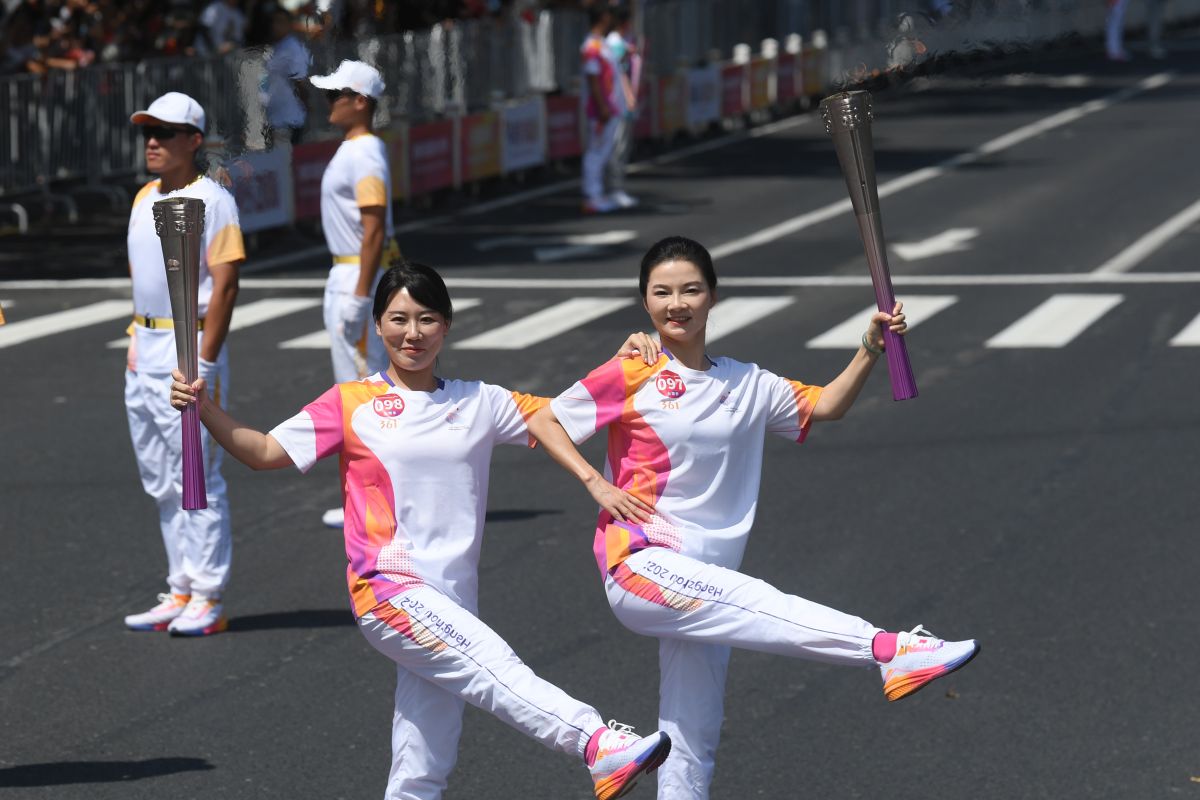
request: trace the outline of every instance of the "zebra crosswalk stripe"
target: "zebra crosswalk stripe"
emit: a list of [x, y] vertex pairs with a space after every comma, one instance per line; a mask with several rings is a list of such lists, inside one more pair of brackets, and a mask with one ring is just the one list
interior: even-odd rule
[[593, 297], [569, 299], [512, 322], [484, 332], [453, 344], [454, 349], [477, 350], [519, 350], [557, 336], [615, 311], [633, 304], [634, 299]]
[[708, 322], [706, 342], [710, 344], [793, 304], [796, 300], [791, 295], [780, 297], [740, 297], [721, 300], [712, 309]]
[[130, 317], [132, 313], [132, 302], [127, 299], [101, 301], [84, 306], [44, 315], [25, 320], [9, 320], [7, 324], [0, 328], [0, 349], [35, 339], [125, 317]]
[[[805, 347], [813, 349], [851, 349], [859, 347], [861, 339], [871, 317], [877, 310], [877, 305], [871, 305], [834, 327], [807, 342]], [[902, 298], [903, 310], [910, 331], [936, 314], [958, 302], [959, 297], [951, 295], [910, 295]]]
[[[235, 307], [229, 330], [233, 332], [269, 321], [274, 319], [321, 305], [322, 300], [309, 298], [267, 298]], [[107, 348], [112, 349], [122, 349], [128, 345], [128, 337], [108, 341]]]
[[1200, 346], [1200, 315], [1198, 315], [1174, 337], [1170, 340], [1169, 345], [1177, 347], [1188, 346]]
[[[329, 350], [329, 335], [325, 328], [305, 335], [283, 341], [277, 346], [281, 349], [308, 349]], [[453, 309], [455, 313], [467, 310], [480, 305], [482, 301], [477, 298], [461, 298], [453, 301]], [[321, 301], [315, 301], [319, 305]]]
[[1119, 294], [1055, 294], [986, 342], [987, 348], [1057, 348], [1066, 346], [1099, 318], [1123, 301], [1124, 296]]

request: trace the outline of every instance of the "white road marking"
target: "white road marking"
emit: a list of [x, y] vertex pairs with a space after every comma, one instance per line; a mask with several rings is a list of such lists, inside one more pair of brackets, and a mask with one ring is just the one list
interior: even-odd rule
[[1200, 315], [1198, 315], [1174, 337], [1170, 340], [1169, 345], [1178, 347], [1183, 346], [1200, 346]]
[[740, 297], [721, 300], [712, 308], [707, 327], [706, 342], [711, 343], [735, 332], [793, 304], [796, 298], [789, 296], [782, 297]]
[[454, 349], [479, 350], [519, 350], [559, 335], [634, 303], [633, 298], [573, 298], [549, 307], [535, 313], [454, 344]]
[[[893, 275], [893, 285], [912, 287], [949, 286], [1123, 285], [1154, 284], [1200, 284], [1200, 272], [1182, 272], [1097, 274], [1093, 272], [1077, 273]], [[445, 278], [446, 285], [452, 289], [572, 289], [577, 290], [596, 289], [637, 290], [637, 277], [619, 278]], [[867, 274], [855, 275], [767, 276], [734, 276], [721, 278], [721, 286], [748, 288], [824, 288], [870, 286], [872, 281]], [[129, 278], [104, 279], [0, 281], [0, 288], [12, 290], [43, 290], [108, 289], [130, 291]], [[240, 288], [254, 290], [322, 290], [325, 285], [325, 278], [241, 279]]]
[[907, 261], [913, 261], [953, 252], [959, 252], [971, 249], [969, 241], [979, 236], [979, 228], [951, 228], [941, 233], [919, 242], [894, 244], [892, 248], [899, 257]]
[[1051, 297], [986, 342], [988, 348], [1059, 348], [1068, 344], [1092, 324], [1124, 299], [1121, 294], [1058, 294]]
[[[1162, 87], [1175, 76], [1168, 72], [1151, 76], [1110, 95], [1070, 108], [1014, 130], [987, 142], [972, 150], [950, 158], [935, 166], [924, 168], [892, 180], [878, 186], [878, 194], [881, 199], [947, 174], [956, 168], [973, 163], [1054, 129], [1110, 107], [1143, 92]], [[847, 198], [711, 248], [711, 256], [716, 259], [758, 247], [826, 221], [852, 210], [851, 202]]]
[[[326, 350], [330, 349], [329, 334], [326, 330], [322, 329], [315, 332], [281, 342], [278, 346], [281, 349], [307, 349]], [[452, 301], [454, 313], [458, 313], [480, 305], [481, 300], [477, 298], [460, 298]], [[317, 301], [315, 305], [320, 305], [322, 301]]]
[[1192, 204], [1146, 234], [1096, 269], [1095, 274], [1113, 274], [1127, 272], [1178, 235], [1200, 220], [1200, 199]]
[[22, 320], [9, 320], [7, 324], [0, 327], [0, 348], [7, 347], [54, 334], [73, 332], [88, 326], [117, 319], [132, 317], [132, 302], [126, 299], [102, 301], [79, 307]]
[[[877, 311], [877, 306], [872, 304], [839, 324], [807, 342], [805, 347], [813, 349], [852, 349], [858, 347], [871, 317]], [[955, 304], [958, 300], [958, 296], [920, 295], [912, 295], [898, 298], [904, 303], [904, 311], [910, 331], [939, 312]]]
[[[322, 305], [322, 300], [309, 298], [267, 298], [235, 307], [230, 326], [230, 333], [294, 313]], [[128, 336], [107, 343], [107, 349], [122, 349], [128, 346]]]
[[560, 235], [514, 235], [490, 238], [481, 240], [474, 245], [477, 250], [484, 252], [501, 247], [549, 245], [612, 245], [621, 244], [638, 238], [635, 230], [613, 230], [599, 233]]

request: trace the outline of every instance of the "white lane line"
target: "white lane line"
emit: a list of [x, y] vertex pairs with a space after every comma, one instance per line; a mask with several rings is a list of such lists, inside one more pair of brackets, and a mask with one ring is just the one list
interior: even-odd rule
[[[326, 330], [322, 329], [315, 332], [281, 342], [278, 346], [281, 349], [305, 349], [328, 350], [330, 346], [329, 341], [329, 335]], [[477, 298], [460, 298], [452, 301], [455, 314], [479, 306], [482, 301]], [[313, 305], [320, 305], [322, 301], [316, 301]]]
[[[268, 298], [237, 306], [235, 308], [230, 326], [230, 333], [262, 323], [267, 321], [321, 305], [321, 299], [303, 298]], [[128, 346], [128, 336], [107, 343], [107, 349], [121, 349]]]
[[632, 298], [574, 298], [549, 307], [530, 315], [454, 344], [454, 349], [479, 350], [511, 350], [522, 349], [554, 337], [634, 303]]
[[1198, 315], [1174, 337], [1169, 342], [1169, 346], [1200, 346], [1200, 315]]
[[1123, 294], [1058, 294], [1051, 297], [986, 342], [987, 348], [1059, 348], [1068, 344], [1088, 327], [1123, 300]]
[[[1079, 273], [902, 275], [893, 275], [893, 285], [911, 287], [954, 286], [1114, 285], [1161, 284], [1200, 284], [1200, 271], [1182, 272], [1097, 274], [1093, 272]], [[636, 294], [637, 276], [620, 278], [444, 278], [450, 289], [610, 289], [631, 290]], [[862, 275], [763, 276], [721, 277], [721, 286], [748, 288], [819, 288], [871, 286], [871, 280], [864, 270]], [[129, 278], [105, 279], [0, 281], [0, 288], [16, 290], [67, 289], [92, 289], [129, 290]], [[325, 278], [278, 278], [274, 279], [248, 279], [240, 281], [240, 288], [258, 290], [319, 290], [325, 287]]]
[[637, 238], [637, 231], [625, 229], [586, 234], [552, 235], [513, 235], [483, 239], [475, 244], [475, 249], [484, 252], [501, 247], [509, 247], [531, 245], [610, 245], [622, 244]]
[[0, 349], [46, 336], [78, 330], [87, 326], [122, 318], [132, 318], [132, 302], [127, 299], [101, 301], [80, 307], [22, 320], [9, 320], [6, 325], [0, 327]]
[[906, 261], [913, 261], [953, 252], [962, 252], [970, 249], [970, 241], [979, 235], [979, 228], [952, 228], [921, 241], [908, 243], [897, 243], [892, 246], [893, 251], [901, 258]]
[[1127, 272], [1181, 233], [1200, 220], [1200, 199], [1144, 235], [1119, 253], [1094, 270], [1094, 274], [1113, 274]]
[[791, 295], [782, 297], [740, 297], [721, 300], [711, 309], [707, 330], [706, 341], [710, 343], [729, 335], [793, 304], [796, 300]]
[[[846, 320], [807, 342], [806, 347], [812, 349], [852, 349], [858, 347], [871, 317], [877, 311], [877, 306], [872, 304]], [[903, 302], [906, 319], [911, 330], [941, 311], [955, 304], [959, 298], [951, 295], [912, 295], [898, 298]]]
[[[1143, 92], [1162, 87], [1175, 76], [1168, 72], [1149, 77], [1110, 95], [1065, 110], [1024, 126], [991, 140], [968, 152], [962, 153], [931, 167], [924, 168], [884, 183], [878, 187], [878, 194], [881, 199], [942, 176], [959, 167], [970, 164], [1064, 125], [1074, 122], [1090, 114], [1103, 110]], [[720, 258], [760, 246], [834, 218], [853, 209], [847, 198], [717, 246], [710, 251], [713, 258]]]

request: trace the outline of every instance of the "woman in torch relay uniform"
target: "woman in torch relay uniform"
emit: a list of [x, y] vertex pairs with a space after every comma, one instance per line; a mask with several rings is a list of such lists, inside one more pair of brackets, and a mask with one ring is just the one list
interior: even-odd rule
[[221, 450], [210, 448], [209, 436], [203, 436], [207, 509], [182, 511], [182, 443], [180, 415], [170, 405], [171, 372], [178, 366], [173, 319], [160, 241], [155, 228], [152, 207], [155, 201], [176, 196], [199, 198], [206, 204], [198, 297], [200, 328], [198, 332], [199, 373], [222, 404], [228, 395], [229, 370], [225, 342], [238, 289], [238, 264], [246, 258], [235, 201], [229, 192], [200, 172], [196, 162], [206, 124], [204, 111], [192, 97], [173, 91], [155, 100], [147, 110], [133, 113], [131, 120], [142, 129], [147, 169], [160, 177], [141, 188], [133, 202], [127, 241], [135, 313], [127, 363], [125, 397], [128, 421], [143, 487], [156, 502], [168, 561], [167, 590], [153, 609], [124, 618], [126, 626], [134, 630], [166, 630], [179, 635], [206, 635], [226, 629], [220, 598], [228, 580], [231, 557], [231, 534], [225, 482], [220, 472]]
[[[383, 343], [368, 321], [372, 295], [382, 270], [399, 259], [399, 249], [395, 242], [391, 203], [391, 182], [386, 144], [373, 133], [372, 122], [377, 102], [385, 87], [378, 70], [362, 62], [344, 60], [332, 74], [310, 77], [311, 84], [324, 91], [330, 108], [329, 122], [344, 132], [344, 139], [325, 170], [321, 186], [321, 214], [323, 231], [333, 260], [324, 295], [324, 322], [330, 338], [334, 380], [341, 383], [360, 379], [386, 368], [387, 358]], [[342, 508], [328, 510], [322, 520], [331, 527], [342, 527]]]
[[[883, 325], [900, 335], [907, 331], [901, 308], [873, 314], [858, 352], [840, 375], [823, 388], [781, 378], [753, 364], [708, 356], [705, 349], [706, 322], [716, 297], [717, 278], [708, 252], [695, 241], [674, 236], [654, 244], [642, 260], [640, 290], [664, 351], [648, 348], [641, 359], [609, 360], [544, 407], [530, 421], [529, 428], [549, 454], [579, 477], [598, 500], [606, 501], [606, 483], [573, 446], [607, 426], [609, 436], [605, 474], [624, 495], [601, 509], [594, 546], [610, 607], [625, 627], [660, 640], [660, 727], [672, 737], [674, 751], [659, 773], [659, 799], [707, 798], [723, 714], [723, 692], [731, 646], [838, 664], [880, 667], [887, 700], [897, 700], [966, 663], [977, 651], [976, 641], [943, 642], [918, 627], [909, 632], [888, 633], [864, 620], [783, 592], [761, 581], [737, 572], [756, 510], [765, 433], [774, 433], [801, 444], [814, 420], [839, 420], [853, 404], [883, 348]], [[613, 516], [608, 505], [627, 519], [636, 510], [655, 509], [647, 524], [632, 524]]]
[[244, 427], [207, 398], [203, 379], [188, 387], [177, 372], [172, 402], [180, 409], [198, 401], [202, 422], [235, 458], [258, 470], [295, 466], [305, 472], [319, 459], [337, 454], [340, 461], [345, 503], [344, 533], [352, 610], [368, 643], [398, 665], [392, 738], [393, 760], [385, 797], [397, 800], [435, 800], [441, 796], [456, 758], [465, 700], [549, 747], [580, 758], [590, 769], [595, 795], [603, 800], [625, 795], [641, 775], [658, 767], [670, 749], [669, 738], [658, 732], [642, 739], [620, 724], [605, 726], [597, 711], [536, 676], [515, 654], [505, 641], [476, 617], [478, 572], [492, 448], [499, 444], [532, 444], [525, 420], [546, 400], [475, 381], [444, 379], [434, 375], [436, 361], [452, 323], [452, 305], [444, 283], [435, 271], [417, 263], [388, 269], [379, 284], [373, 302], [374, 325], [388, 348], [389, 366], [371, 377], [334, 386], [268, 434]]

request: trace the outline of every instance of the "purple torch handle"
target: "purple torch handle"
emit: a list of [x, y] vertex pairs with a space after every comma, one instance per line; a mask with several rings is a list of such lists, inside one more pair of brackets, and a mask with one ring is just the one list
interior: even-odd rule
[[[153, 208], [156, 229], [162, 249], [171, 304], [179, 369], [189, 384], [198, 378], [198, 304], [199, 262], [204, 224], [205, 205], [203, 201], [195, 198], [174, 197], [155, 202]], [[182, 412], [182, 509], [195, 510], [207, 508], [204, 464], [198, 408], [193, 403]]]
[[[866, 255], [879, 310], [891, 314], [895, 305], [895, 297], [888, 265], [885, 240], [882, 229], [871, 133], [872, 116], [870, 94], [864, 91], [841, 92], [824, 99], [819, 105], [826, 128], [833, 141], [850, 196]], [[912, 399], [918, 392], [904, 339], [885, 327], [883, 333], [894, 400]]]

